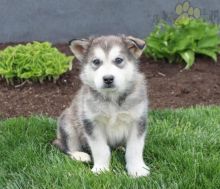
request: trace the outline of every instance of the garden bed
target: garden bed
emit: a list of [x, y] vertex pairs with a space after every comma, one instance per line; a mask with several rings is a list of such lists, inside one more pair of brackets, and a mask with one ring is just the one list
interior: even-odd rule
[[[148, 81], [148, 88], [149, 92], [150, 106], [152, 109], [163, 108], [169, 108], [186, 107], [199, 104], [207, 105], [214, 104], [220, 105], [220, 61], [214, 63], [208, 58], [199, 57], [196, 62], [190, 70], [184, 70], [184, 65], [178, 64], [173, 64], [171, 65], [165, 62], [152, 60], [142, 56], [141, 61], [141, 71], [145, 74]], [[72, 71], [65, 74], [55, 84], [51, 82], [44, 82], [43, 84], [35, 83], [34, 84], [26, 83], [22, 85], [12, 86], [8, 86], [5, 81], [0, 79], [0, 118], [12, 117], [22, 115], [27, 116], [33, 114], [42, 114], [52, 116], [54, 117], [59, 115], [65, 107], [69, 105], [74, 94], [79, 89], [80, 83], [78, 75], [79, 75], [80, 65], [76, 60], [73, 65]], [[62, 53], [71, 54], [67, 44], [57, 44], [56, 46]], [[10, 44], [0, 44], [0, 49], [3, 49]]]

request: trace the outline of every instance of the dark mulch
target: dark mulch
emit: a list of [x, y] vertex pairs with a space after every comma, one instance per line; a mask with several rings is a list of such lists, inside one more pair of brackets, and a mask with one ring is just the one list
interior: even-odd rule
[[[144, 72], [148, 81], [148, 87], [150, 103], [150, 108], [168, 108], [187, 107], [193, 105], [210, 105], [215, 104], [220, 105], [220, 62], [214, 64], [210, 59], [198, 57], [196, 64], [189, 70], [183, 70], [184, 66], [180, 64], [175, 64], [171, 65], [165, 62], [159, 61], [154, 61], [143, 56], [141, 60], [142, 63], [140, 67], [141, 71]], [[69, 105], [74, 94], [80, 86], [79, 75], [80, 68], [79, 63], [74, 62], [73, 70], [63, 75], [60, 80], [56, 84], [49, 82], [42, 84], [37, 83], [31, 84], [26, 83], [25, 85], [18, 87], [9, 86], [2, 80], [0, 80], [0, 118], [12, 117], [21, 115], [42, 114], [52, 116], [58, 116], [62, 111], [66, 107]], [[66, 54], [70, 54], [67, 44], [57, 44], [56, 47]], [[0, 49], [4, 48], [9, 44], [0, 44]]]

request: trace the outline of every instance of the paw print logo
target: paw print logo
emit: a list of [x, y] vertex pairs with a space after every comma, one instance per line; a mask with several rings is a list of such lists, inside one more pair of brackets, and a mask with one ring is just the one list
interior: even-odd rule
[[194, 8], [191, 6], [189, 1], [184, 1], [184, 2], [177, 5], [176, 8], [176, 12], [178, 16], [176, 20], [178, 20], [184, 18], [188, 18], [192, 19], [196, 18], [196, 19], [200, 18], [201, 14], [201, 10], [198, 8]]

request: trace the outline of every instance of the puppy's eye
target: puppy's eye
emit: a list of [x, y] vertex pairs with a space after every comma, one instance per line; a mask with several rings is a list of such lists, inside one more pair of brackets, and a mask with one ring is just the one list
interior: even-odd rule
[[95, 66], [99, 66], [101, 63], [102, 62], [98, 59], [94, 59], [92, 62]]
[[118, 57], [119, 58], [116, 58], [114, 62], [117, 64], [121, 64], [123, 61], [123, 59]]

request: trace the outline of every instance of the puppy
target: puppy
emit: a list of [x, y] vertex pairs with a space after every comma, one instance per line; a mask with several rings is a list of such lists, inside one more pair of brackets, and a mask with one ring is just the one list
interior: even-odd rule
[[145, 77], [138, 71], [138, 59], [145, 48], [145, 43], [143, 40], [129, 36], [115, 36], [102, 36], [88, 39], [74, 40], [70, 41], [70, 49], [82, 64], [80, 77], [83, 84], [75, 96], [71, 104], [61, 115], [58, 120], [57, 138], [53, 143], [61, 150], [69, 155], [72, 159], [87, 162], [91, 161], [90, 151], [94, 164], [91, 172], [98, 173], [109, 170], [111, 153], [110, 149], [119, 145], [124, 145], [126, 149], [125, 157], [126, 159], [126, 168], [130, 176], [134, 177], [145, 176], [149, 175], [149, 169], [145, 164], [143, 158], [143, 153], [146, 131], [146, 122], [148, 106]]

